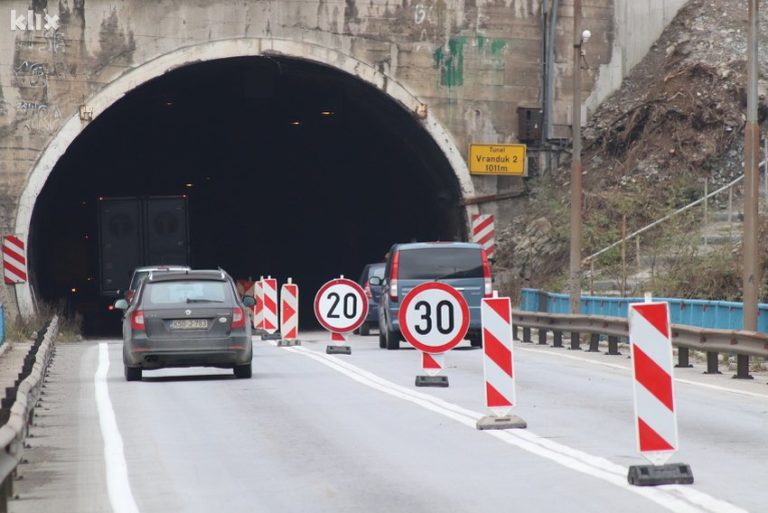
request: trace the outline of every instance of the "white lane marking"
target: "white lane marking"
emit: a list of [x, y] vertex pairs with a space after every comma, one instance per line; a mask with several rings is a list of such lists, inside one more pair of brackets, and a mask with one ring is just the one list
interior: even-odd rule
[[[675, 513], [747, 513], [746, 510], [698, 491], [691, 491], [684, 487], [676, 487], [668, 486], [656, 488], [638, 487], [629, 485], [626, 479], [628, 469], [603, 458], [589, 454], [541, 437], [528, 431], [484, 431], [485, 434], [576, 471], [592, 476], [648, 499]], [[323, 364], [362, 384], [397, 398], [411, 402], [456, 421], [475, 430], [477, 421], [483, 415], [427, 394], [408, 389], [333, 356], [329, 356], [301, 347], [286, 347], [285, 350], [306, 356]]]
[[[515, 349], [540, 354], [596, 365], [631, 372], [632, 370], [630, 366], [626, 366], [605, 362], [598, 361], [587, 358], [569, 355], [556, 352], [551, 352], [544, 350], [515, 346]], [[764, 394], [704, 383], [681, 378], [675, 378], [676, 383], [677, 382], [709, 389], [732, 393], [763, 399], [768, 399], [768, 394]]]
[[123, 442], [109, 395], [107, 380], [107, 376], [109, 368], [109, 352], [107, 343], [99, 343], [99, 362], [94, 379], [95, 389], [95, 396], [100, 425], [104, 443], [104, 454], [106, 466], [106, 474], [109, 499], [114, 513], [139, 513], [129, 482], [126, 462], [123, 447]]

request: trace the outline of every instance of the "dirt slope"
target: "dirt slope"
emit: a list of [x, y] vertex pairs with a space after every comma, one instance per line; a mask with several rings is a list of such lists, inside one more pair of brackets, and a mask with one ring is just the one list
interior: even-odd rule
[[[744, 113], [746, 104], [746, 50], [747, 6], [744, 0], [691, 0], [679, 13], [642, 61], [634, 68], [621, 87], [591, 115], [583, 132], [584, 198], [584, 256], [620, 238], [621, 218], [626, 215], [628, 233], [703, 195], [703, 178], [708, 178], [710, 189], [742, 174]], [[530, 180], [530, 214], [501, 229], [497, 264], [507, 284], [563, 289], [568, 263], [569, 160], [551, 175]], [[761, 80], [768, 65], [768, 47], [760, 45]], [[760, 29], [762, 34], [768, 34], [768, 8], [761, 10]], [[761, 86], [760, 122], [768, 115]]]

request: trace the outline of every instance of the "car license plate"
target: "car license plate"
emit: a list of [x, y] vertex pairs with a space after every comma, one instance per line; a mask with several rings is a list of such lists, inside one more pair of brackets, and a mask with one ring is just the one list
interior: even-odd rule
[[208, 325], [208, 321], [205, 319], [179, 319], [177, 320], [172, 320], [170, 323], [170, 329], [207, 329]]

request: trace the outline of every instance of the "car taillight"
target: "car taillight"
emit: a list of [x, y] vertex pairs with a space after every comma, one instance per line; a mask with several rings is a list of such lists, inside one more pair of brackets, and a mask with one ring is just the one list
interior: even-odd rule
[[492, 280], [490, 266], [487, 254], [485, 250], [481, 250], [482, 260], [484, 279], [484, 291], [485, 297], [492, 297]]
[[392, 265], [390, 275], [389, 297], [393, 301], [397, 301], [398, 297], [398, 284], [399, 262], [399, 251], [396, 251], [393, 256]]
[[370, 285], [369, 283], [366, 283], [364, 290], [366, 295], [369, 299], [373, 297], [372, 294], [371, 290]]
[[142, 310], [135, 310], [131, 316], [131, 326], [132, 330], [137, 331], [145, 331], [145, 323], [144, 314]]
[[243, 328], [245, 324], [245, 315], [243, 310], [239, 307], [235, 307], [232, 311], [232, 317], [231, 328], [234, 329]]

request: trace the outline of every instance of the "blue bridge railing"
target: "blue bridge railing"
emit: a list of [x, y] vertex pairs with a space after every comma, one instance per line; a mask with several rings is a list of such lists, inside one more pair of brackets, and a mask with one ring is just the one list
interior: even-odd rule
[[[670, 304], [671, 323], [695, 326], [703, 328], [741, 330], [743, 325], [743, 305], [739, 302], [670, 298], [654, 298], [654, 301], [666, 301]], [[569, 313], [569, 295], [565, 294], [544, 292], [536, 289], [522, 289], [520, 310], [554, 313]], [[590, 315], [627, 317], [628, 303], [643, 302], [645, 298], [639, 297], [624, 298], [593, 296], [581, 296], [580, 313]], [[759, 304], [758, 319], [758, 332], [768, 332], [768, 304]]]

